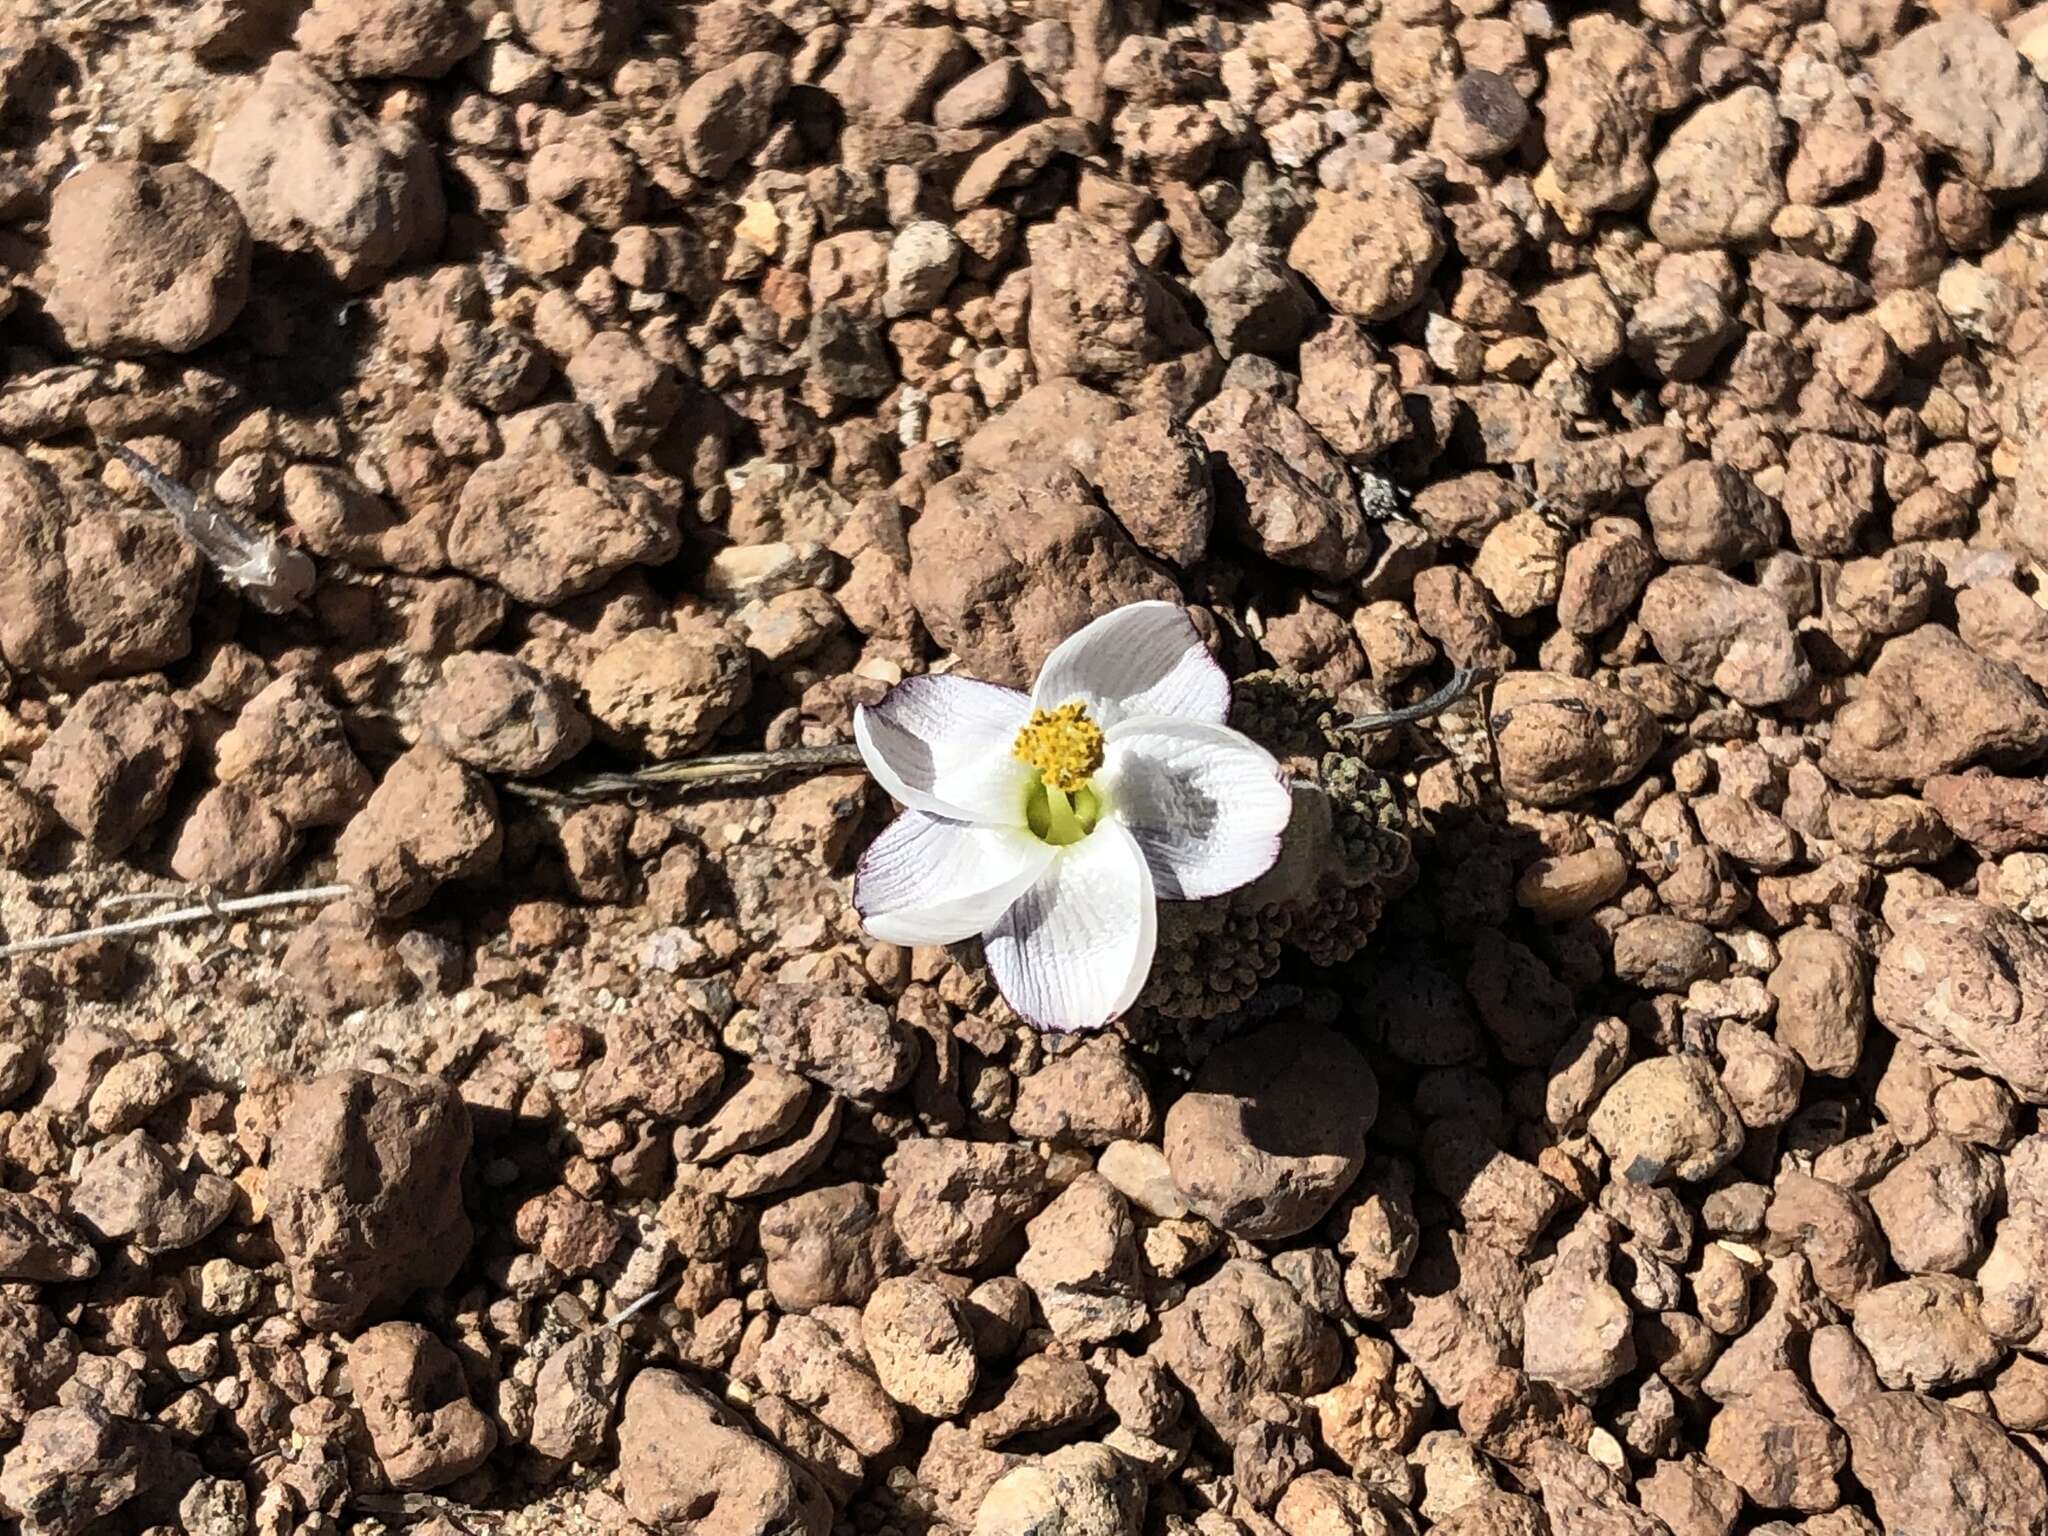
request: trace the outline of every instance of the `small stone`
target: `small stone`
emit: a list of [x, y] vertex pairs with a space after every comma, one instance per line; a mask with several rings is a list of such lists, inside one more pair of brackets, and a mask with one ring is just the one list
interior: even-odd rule
[[1517, 903], [1541, 922], [1564, 923], [1589, 914], [1620, 892], [1628, 880], [1628, 862], [1617, 849], [1598, 847], [1536, 861], [1519, 878], [1516, 889]]

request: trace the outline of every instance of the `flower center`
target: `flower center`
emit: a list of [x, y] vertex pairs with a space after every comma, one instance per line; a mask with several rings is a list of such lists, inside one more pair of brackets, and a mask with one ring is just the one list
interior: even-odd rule
[[1084, 787], [1104, 760], [1104, 738], [1100, 729], [1088, 718], [1084, 704], [1076, 700], [1052, 710], [1035, 709], [1028, 724], [1018, 732], [1013, 749], [1014, 756], [1036, 769], [1046, 787], [1070, 794]]
[[1088, 716], [1084, 704], [1077, 700], [1050, 710], [1034, 710], [1029, 722], [1017, 735], [1012, 754], [1035, 770], [1038, 776], [1026, 796], [1026, 819], [1031, 831], [1043, 840], [1059, 847], [1077, 842], [1091, 832], [1102, 814], [1101, 799], [1089, 780], [1104, 761], [1104, 739], [1101, 730]]

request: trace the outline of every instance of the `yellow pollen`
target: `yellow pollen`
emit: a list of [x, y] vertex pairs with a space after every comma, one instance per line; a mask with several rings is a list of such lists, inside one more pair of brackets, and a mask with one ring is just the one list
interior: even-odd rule
[[1076, 700], [1051, 710], [1035, 709], [1028, 724], [1017, 734], [1013, 750], [1014, 756], [1037, 770], [1044, 785], [1070, 795], [1083, 787], [1104, 761], [1104, 738], [1100, 729], [1088, 718], [1084, 704]]

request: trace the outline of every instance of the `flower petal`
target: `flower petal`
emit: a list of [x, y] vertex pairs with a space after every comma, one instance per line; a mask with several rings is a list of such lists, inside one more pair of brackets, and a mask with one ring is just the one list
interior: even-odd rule
[[877, 939], [905, 945], [953, 943], [986, 931], [1043, 873], [1057, 850], [1025, 831], [973, 825], [908, 810], [884, 829], [862, 857], [855, 876], [854, 903], [868, 932]]
[[1015, 736], [1029, 720], [1031, 700], [1019, 691], [948, 674], [911, 677], [891, 689], [876, 706], [856, 709], [853, 732], [869, 772], [899, 803], [932, 815], [981, 824], [1022, 827], [1032, 770], [1013, 756]]
[[1121, 719], [1144, 715], [1163, 715], [1222, 723], [1228, 716], [1230, 697], [1229, 679], [1204, 646], [1185, 608], [1170, 602], [1148, 601], [1126, 605], [1091, 622], [1052, 650], [1041, 669], [1033, 693], [1034, 707], [1050, 709], [1075, 699], [1084, 701], [1097, 724], [1105, 730]]
[[1157, 913], [1152, 879], [1140, 848], [1124, 828], [1106, 819], [1086, 838], [1060, 849], [1049, 867], [984, 936], [984, 951], [997, 985], [1014, 1010], [1040, 1028], [1066, 1032], [1097, 1029], [1133, 1005], [1149, 974], [1157, 938]]
[[1127, 721], [1106, 733], [1105, 762], [1096, 780], [1111, 818], [1126, 827], [1144, 853], [1161, 899], [1198, 899], [1233, 890], [1263, 875], [1277, 859], [1294, 803], [1290, 786], [1276, 759], [1244, 735], [1224, 725], [1155, 717]]

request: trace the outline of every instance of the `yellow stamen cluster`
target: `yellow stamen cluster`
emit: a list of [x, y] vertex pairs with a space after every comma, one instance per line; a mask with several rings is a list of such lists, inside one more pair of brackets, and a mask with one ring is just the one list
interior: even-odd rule
[[1015, 757], [1037, 770], [1046, 787], [1069, 795], [1082, 788], [1104, 761], [1104, 738], [1100, 729], [1088, 718], [1084, 704], [1076, 700], [1051, 710], [1035, 709], [1028, 724], [1017, 734], [1013, 750]]

